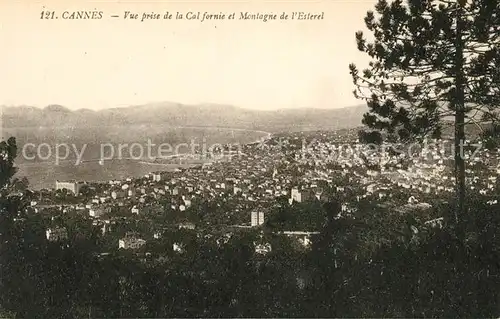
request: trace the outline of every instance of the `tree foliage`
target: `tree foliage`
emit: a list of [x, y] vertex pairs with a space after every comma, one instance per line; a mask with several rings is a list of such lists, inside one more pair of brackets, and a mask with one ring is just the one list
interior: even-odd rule
[[[356, 33], [358, 49], [370, 56], [372, 60], [367, 68], [360, 71], [354, 64], [350, 64], [350, 70], [356, 89], [354, 93], [356, 97], [367, 101], [369, 109], [362, 121], [368, 127], [388, 132], [390, 137], [406, 140], [416, 136], [430, 135], [439, 138], [443, 130], [444, 120], [449, 119], [462, 107], [466, 118], [465, 124], [472, 123], [479, 125], [498, 120], [497, 107], [500, 101], [500, 71], [498, 67], [500, 60], [500, 8], [498, 1], [484, 0], [475, 0], [464, 3], [457, 1], [412, 0], [405, 2], [399, 0], [389, 3], [385, 0], [380, 0], [375, 7], [375, 12], [369, 11], [365, 18], [366, 27], [373, 34], [373, 42], [368, 41], [361, 31]], [[463, 106], [458, 104], [456, 77], [462, 71], [465, 78]], [[457, 65], [457, 49], [463, 50], [464, 60], [462, 65]], [[463, 49], [457, 47], [457, 41], [463, 42]]]
[[16, 172], [17, 170], [14, 165], [14, 161], [17, 155], [17, 146], [15, 138], [12, 137], [5, 141], [0, 142], [0, 190], [7, 185]]

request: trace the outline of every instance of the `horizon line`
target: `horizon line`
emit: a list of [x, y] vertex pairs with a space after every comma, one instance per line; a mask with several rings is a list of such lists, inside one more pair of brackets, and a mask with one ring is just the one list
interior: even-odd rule
[[315, 106], [313, 107], [309, 106], [297, 107], [298, 106], [272, 109], [243, 107], [231, 104], [206, 102], [200, 103], [184, 103], [168, 101], [156, 101], [154, 102], [150, 102], [139, 104], [122, 105], [102, 108], [98, 109], [86, 108], [74, 108], [61, 104], [53, 103], [42, 106], [23, 104], [12, 105], [2, 104], [0, 105], [0, 109], [7, 108], [27, 107], [42, 110], [55, 106], [60, 107], [72, 112], [79, 111], [89, 111], [97, 113], [103, 111], [109, 110], [124, 109], [138, 107], [153, 106], [156, 104], [171, 104], [168, 106], [179, 106], [194, 107], [198, 106], [223, 107], [240, 109], [252, 111], [269, 112], [296, 110], [302, 110], [306, 109], [311, 110], [335, 110], [359, 107], [365, 105], [362, 103], [353, 105], [334, 107], [319, 107]]

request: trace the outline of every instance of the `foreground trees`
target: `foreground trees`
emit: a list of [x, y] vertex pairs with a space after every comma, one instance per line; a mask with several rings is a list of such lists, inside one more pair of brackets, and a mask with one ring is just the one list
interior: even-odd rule
[[100, 257], [82, 249], [80, 244], [67, 246], [44, 241], [35, 221], [28, 223], [10, 235], [16, 244], [2, 247], [0, 303], [5, 311], [2, 315], [14, 314], [21, 318], [130, 317], [420, 317], [496, 317], [500, 311], [498, 304], [500, 280], [500, 269], [498, 263], [500, 244], [494, 237], [500, 228], [500, 220], [489, 213], [492, 209], [499, 214], [500, 206], [481, 206], [480, 202], [473, 202], [479, 216], [474, 216], [473, 221], [485, 220], [481, 223], [467, 221], [467, 241], [464, 247], [448, 229], [419, 229], [419, 240], [395, 240], [391, 242], [374, 237], [374, 231], [368, 223], [352, 220], [328, 220], [310, 251], [298, 251], [288, 238], [264, 234], [264, 239], [272, 244], [272, 251], [266, 255], [254, 254], [254, 242], [260, 238], [258, 234], [237, 234], [222, 248], [200, 239], [184, 254], [167, 256], [163, 262], [141, 261], [143, 255], [115, 253]]
[[4, 189], [10, 182], [12, 178], [16, 172], [16, 168], [14, 166], [14, 161], [17, 155], [17, 146], [15, 138], [12, 137], [5, 141], [0, 142], [0, 189]]

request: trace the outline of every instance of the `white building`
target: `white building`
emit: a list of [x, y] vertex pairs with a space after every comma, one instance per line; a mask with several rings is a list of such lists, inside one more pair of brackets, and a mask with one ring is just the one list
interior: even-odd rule
[[73, 181], [56, 181], [56, 190], [61, 190], [65, 189], [69, 191], [70, 191], [76, 195], [78, 195], [80, 191], [82, 184], [81, 182]]
[[89, 209], [89, 216], [91, 217], [98, 218], [102, 215], [103, 211], [100, 209], [96, 209], [98, 208], [92, 209], [93, 208]]
[[293, 201], [300, 203], [308, 200], [312, 197], [310, 192], [298, 191], [300, 190], [296, 187], [291, 189], [290, 203], [293, 203]]
[[145, 245], [146, 241], [142, 239], [138, 238], [134, 236], [127, 236], [119, 240], [119, 248], [128, 249], [137, 249]]
[[46, 230], [46, 236], [47, 240], [52, 241], [57, 241], [64, 240], [68, 238], [68, 236], [66, 228], [62, 227], [57, 227], [53, 228], [50, 228]]
[[125, 192], [118, 191], [117, 193], [117, 191], [113, 191], [112, 193], [111, 191], [111, 197], [114, 199], [116, 199], [125, 197]]
[[259, 212], [253, 211], [251, 214], [251, 226], [254, 227], [259, 226], [263, 224], [265, 220], [265, 217], [264, 212]]

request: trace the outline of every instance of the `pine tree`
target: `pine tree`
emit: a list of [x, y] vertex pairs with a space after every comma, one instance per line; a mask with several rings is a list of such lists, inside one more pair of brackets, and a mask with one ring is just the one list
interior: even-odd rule
[[5, 186], [10, 183], [11, 179], [16, 172], [16, 168], [14, 165], [14, 161], [17, 155], [17, 146], [15, 138], [12, 137], [5, 141], [0, 142], [0, 190]]
[[355, 87], [355, 96], [366, 101], [369, 109], [363, 119], [363, 124], [373, 130], [386, 133], [387, 138], [392, 141], [411, 141], [424, 137], [440, 138], [447, 123], [454, 123], [454, 143], [455, 177], [458, 201], [455, 217], [458, 222], [464, 212], [464, 205], [466, 193], [465, 159], [461, 151], [466, 141], [465, 125], [474, 124], [482, 130], [488, 125], [497, 125], [499, 118], [497, 110], [500, 99], [500, 14], [499, 0], [439, 0], [409, 0], [404, 3], [400, 0], [389, 3], [385, 0], [379, 0], [374, 11], [369, 11], [365, 18], [366, 27], [373, 33], [373, 41], [369, 42], [360, 30], [356, 35], [358, 49], [372, 57], [369, 67], [360, 72], [354, 63], [349, 66]]

